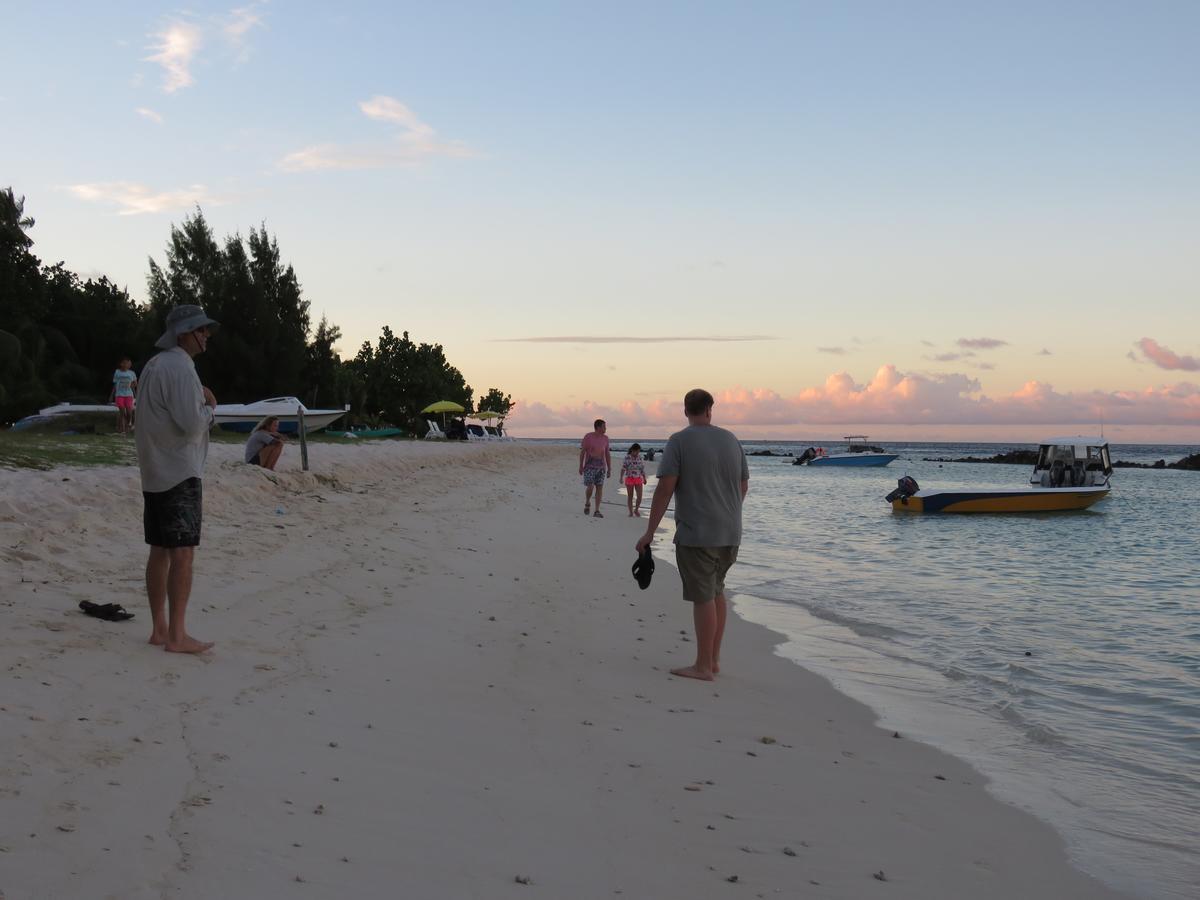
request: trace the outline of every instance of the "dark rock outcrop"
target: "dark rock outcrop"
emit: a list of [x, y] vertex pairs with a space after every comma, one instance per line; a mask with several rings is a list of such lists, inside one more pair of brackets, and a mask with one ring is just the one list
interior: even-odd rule
[[1114, 468], [1168, 469], [1192, 471], [1200, 471], [1200, 453], [1195, 453], [1169, 464], [1160, 459], [1151, 464], [1122, 461], [1117, 461], [1113, 463]]
[[924, 458], [924, 461], [941, 462], [1014, 464], [1017, 465], [1033, 465], [1037, 462], [1038, 451], [1030, 450], [1011, 450], [990, 457], [940, 458]]

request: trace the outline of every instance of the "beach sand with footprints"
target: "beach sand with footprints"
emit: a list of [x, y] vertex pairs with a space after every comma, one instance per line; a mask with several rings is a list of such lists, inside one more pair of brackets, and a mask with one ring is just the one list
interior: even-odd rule
[[[642, 521], [615, 507], [604, 520], [581, 516], [575, 450], [556, 446], [381, 444], [313, 447], [313, 472], [302, 473], [292, 452], [275, 475], [240, 465], [240, 446], [213, 445], [205, 482], [205, 527], [188, 626], [217, 647], [202, 657], [169, 655], [147, 644], [139, 486], [133, 467], [0, 472], [0, 665], [0, 897], [21, 898], [400, 897], [429, 898], [682, 898], [686, 897], [1099, 898], [1116, 896], [1069, 866], [1061, 842], [1047, 826], [988, 795], [982, 777], [950, 756], [875, 726], [870, 711], [773, 653], [776, 635], [731, 616], [719, 679], [711, 685], [667, 676], [668, 667], [691, 662], [691, 620], [663, 541], [653, 585], [640, 592], [629, 573]], [[123, 603], [137, 617], [112, 624], [79, 613], [79, 601]]]

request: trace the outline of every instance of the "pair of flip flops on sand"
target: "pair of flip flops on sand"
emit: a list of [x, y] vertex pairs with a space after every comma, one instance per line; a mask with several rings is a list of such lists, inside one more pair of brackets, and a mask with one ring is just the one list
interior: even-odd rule
[[645, 590], [650, 585], [655, 566], [650, 547], [646, 547], [639, 555], [632, 567], [632, 573], [640, 589]]
[[108, 621], [123, 621], [133, 618], [134, 614], [126, 611], [122, 605], [110, 603], [98, 604], [85, 600], [80, 602], [79, 607], [87, 615]]

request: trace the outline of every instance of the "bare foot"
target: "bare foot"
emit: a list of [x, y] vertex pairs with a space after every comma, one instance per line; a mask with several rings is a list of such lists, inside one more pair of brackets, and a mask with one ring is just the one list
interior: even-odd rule
[[641, 517], [642, 513], [641, 515], [640, 509], [634, 511], [633, 515], [637, 517]]
[[585, 504], [584, 510], [584, 514], [587, 515], [590, 513], [590, 504]]
[[214, 642], [210, 642], [200, 641], [189, 636], [185, 636], [183, 640], [177, 643], [173, 643], [169, 641], [164, 644], [164, 649], [169, 652], [199, 654], [206, 652], [214, 646]]
[[712, 671], [714, 675], [720, 673], [720, 667], [719, 662], [714, 661]]
[[157, 646], [164, 646], [167, 642], [167, 635], [165, 631], [161, 632], [154, 631], [151, 635], [148, 641], [149, 644]]
[[706, 681], [714, 681], [713, 672], [701, 670], [694, 666], [682, 667], [684, 668], [671, 669], [670, 673], [677, 676]]

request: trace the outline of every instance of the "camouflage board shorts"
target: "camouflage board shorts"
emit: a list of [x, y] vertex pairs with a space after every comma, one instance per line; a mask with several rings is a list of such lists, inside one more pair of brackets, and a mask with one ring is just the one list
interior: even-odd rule
[[145, 542], [151, 546], [167, 548], [194, 547], [199, 545], [200, 540], [202, 513], [202, 479], [192, 477], [163, 492], [143, 492], [144, 502], [144, 522]]

